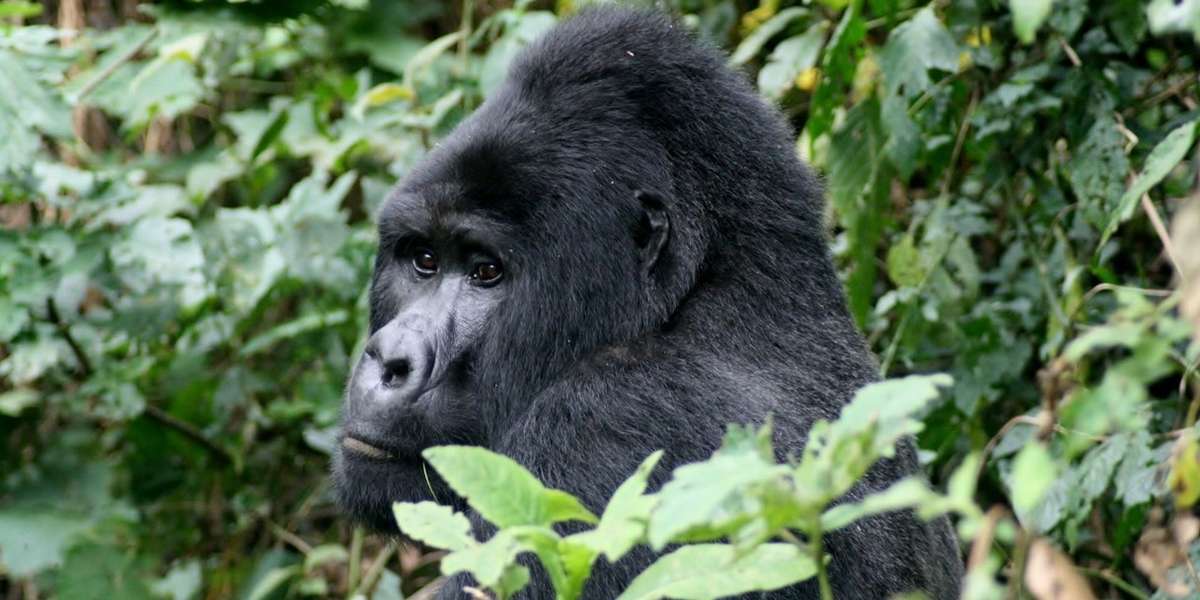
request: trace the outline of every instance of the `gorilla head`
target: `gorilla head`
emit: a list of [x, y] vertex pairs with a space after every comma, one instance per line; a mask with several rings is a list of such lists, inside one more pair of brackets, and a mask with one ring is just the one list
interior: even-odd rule
[[[459, 503], [422, 463], [420, 450], [438, 444], [475, 444], [510, 455], [552, 486], [572, 492], [598, 511], [615, 488], [652, 450], [666, 449], [657, 481], [674, 465], [704, 458], [718, 446], [725, 423], [761, 421], [773, 413], [780, 454], [798, 451], [813, 419], [833, 417], [859, 386], [874, 377], [873, 363], [847, 312], [823, 236], [819, 185], [796, 158], [788, 127], [712, 49], [701, 45], [664, 16], [612, 8], [593, 9], [561, 24], [517, 58], [504, 85], [427, 157], [390, 196], [379, 214], [380, 244], [371, 287], [371, 336], [348, 384], [334, 478], [341, 502], [349, 513], [382, 529], [392, 529], [391, 502], [430, 499]], [[931, 589], [924, 567], [904, 558], [936, 537], [908, 515], [865, 541], [875, 551], [890, 536], [902, 535], [886, 567], [842, 578], [862, 592]], [[609, 598], [652, 557], [645, 553], [596, 570], [587, 597]], [[873, 471], [864, 485], [882, 487], [914, 468], [909, 447], [897, 459]], [[855, 552], [852, 530], [830, 540], [830, 552]], [[533, 595], [550, 588], [535, 578]], [[940, 547], [946, 566], [958, 561]]]

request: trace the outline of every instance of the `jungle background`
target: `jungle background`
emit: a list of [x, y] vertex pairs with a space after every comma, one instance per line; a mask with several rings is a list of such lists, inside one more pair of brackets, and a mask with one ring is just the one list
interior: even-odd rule
[[[375, 210], [389, 187], [497, 85], [514, 53], [582, 2], [370, 0], [242, 1], [0, 0], [0, 598], [419, 598], [437, 576], [437, 552], [370, 535], [337, 516], [326, 475], [344, 378], [366, 330], [365, 289], [373, 258]], [[783, 108], [798, 133], [797, 152], [825, 178], [832, 245], [854, 314], [880, 359], [883, 375], [948, 372], [955, 384], [923, 417], [922, 460], [937, 489], [968, 459], [973, 501], [983, 518], [962, 534], [974, 598], [1200, 598], [1200, 522], [1192, 513], [1200, 492], [1200, 150], [1195, 143], [1200, 112], [1200, 0], [1092, 1], [720, 0], [666, 1], [700, 35], [725, 48], [767, 99]]]

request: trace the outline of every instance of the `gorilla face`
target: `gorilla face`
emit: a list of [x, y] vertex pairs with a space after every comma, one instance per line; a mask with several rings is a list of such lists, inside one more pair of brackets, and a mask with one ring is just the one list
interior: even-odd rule
[[503, 239], [497, 236], [505, 227], [479, 215], [430, 210], [438, 206], [426, 196], [401, 193], [392, 199], [381, 214], [381, 241], [372, 288], [372, 333], [348, 383], [344, 401], [342, 438], [334, 468], [343, 502], [351, 512], [380, 527], [390, 527], [390, 501], [442, 495], [423, 472], [420, 452], [428, 446], [451, 443], [479, 443], [483, 435], [472, 373], [486, 325], [507, 296], [514, 274], [502, 258]]
[[371, 335], [346, 387], [340, 445], [334, 461], [334, 476], [342, 506], [353, 516], [380, 529], [392, 529], [391, 502], [436, 499], [454, 504], [460, 502], [419, 457], [424, 448], [445, 444], [486, 445], [542, 387], [596, 347], [627, 339], [645, 326], [643, 305], [657, 264], [667, 244], [671, 218], [658, 195], [626, 188], [605, 190], [570, 181], [553, 184], [528, 175], [556, 168], [550, 153], [531, 161], [514, 146], [492, 144], [486, 140], [511, 139], [513, 131], [490, 129], [488, 115], [504, 106], [502, 102], [481, 109], [476, 122], [464, 125], [469, 135], [452, 137], [387, 200], [380, 214], [380, 243], [371, 290]]

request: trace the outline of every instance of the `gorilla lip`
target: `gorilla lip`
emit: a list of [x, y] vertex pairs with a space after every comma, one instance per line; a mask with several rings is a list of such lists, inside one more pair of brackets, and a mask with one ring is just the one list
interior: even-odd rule
[[352, 437], [345, 437], [342, 441], [342, 448], [373, 458], [383, 460], [394, 459], [395, 455], [382, 449]]

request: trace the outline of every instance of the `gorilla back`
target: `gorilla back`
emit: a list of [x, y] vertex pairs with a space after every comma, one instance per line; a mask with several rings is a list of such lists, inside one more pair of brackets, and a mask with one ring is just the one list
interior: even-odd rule
[[[820, 185], [796, 157], [789, 128], [716, 51], [697, 42], [665, 16], [609, 8], [588, 10], [558, 26], [517, 58], [505, 83], [392, 192], [380, 213], [380, 244], [371, 287], [371, 337], [346, 389], [341, 445], [333, 468], [338, 495], [346, 512], [381, 529], [392, 530], [390, 502], [436, 499], [465, 508], [439, 480], [428, 481], [419, 452], [432, 445], [452, 443], [482, 445], [516, 459], [549, 485], [570, 491], [598, 512], [621, 481], [656, 448], [667, 451], [651, 485], [659, 486], [677, 464], [705, 459], [717, 448], [727, 422], [758, 423], [773, 414], [780, 455], [797, 454], [814, 419], [832, 419], [860, 386], [875, 378], [874, 362], [850, 318], [825, 242]], [[956, 597], [963, 567], [947, 521], [921, 522], [905, 511], [873, 518], [827, 536], [831, 581], [839, 598], [884, 598], [918, 589], [939, 600]], [[589, 599], [611, 599], [655, 558], [644, 548], [613, 564], [598, 564], [584, 594]], [[913, 446], [906, 440], [895, 458], [877, 465], [848, 497], [883, 488], [916, 469]], [[815, 584], [807, 583], [769, 595], [773, 598], [817, 598]], [[536, 570], [527, 597], [553, 597], [547, 577]], [[447, 583], [442, 597], [460, 597], [464, 578]], [[478, 536], [488, 535], [485, 523], [473, 517]]]

